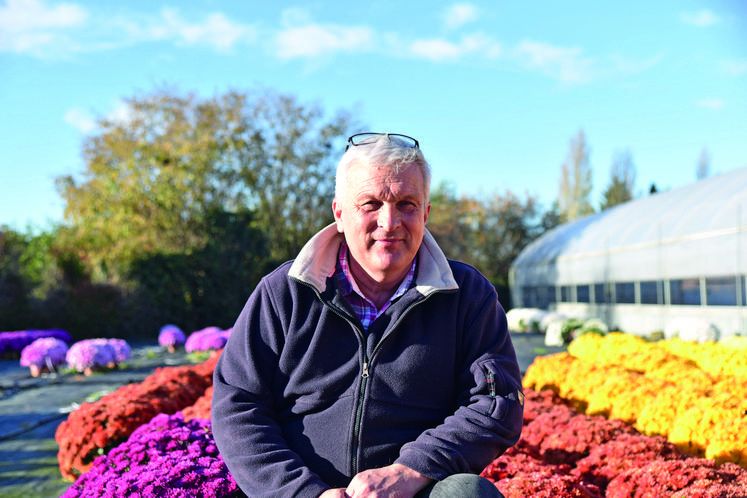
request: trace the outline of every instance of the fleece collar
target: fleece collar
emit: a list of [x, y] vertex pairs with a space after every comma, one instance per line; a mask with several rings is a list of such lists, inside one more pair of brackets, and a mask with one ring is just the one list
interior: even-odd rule
[[[344, 240], [343, 234], [337, 231], [336, 225], [332, 223], [320, 231], [306, 243], [293, 263], [289, 271], [290, 277], [312, 285], [320, 293], [324, 292], [327, 282], [327, 278], [334, 274], [339, 247]], [[415, 289], [425, 296], [433, 292], [443, 290], [456, 290], [458, 286], [454, 278], [447, 260], [442, 251], [428, 230], [426, 228], [421, 246], [418, 251], [419, 263]]]

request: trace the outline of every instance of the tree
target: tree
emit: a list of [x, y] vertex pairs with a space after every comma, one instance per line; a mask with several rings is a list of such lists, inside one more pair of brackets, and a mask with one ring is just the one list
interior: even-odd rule
[[497, 193], [485, 199], [482, 204], [484, 208], [479, 219], [476, 236], [475, 265], [481, 268], [494, 285], [507, 289], [509, 284], [508, 277], [510, 266], [519, 254], [525, 247], [542, 233], [541, 229], [537, 220], [538, 210], [537, 198], [527, 195], [524, 201], [511, 192], [507, 191], [501, 195]]
[[581, 129], [576, 136], [571, 140], [569, 153], [562, 166], [562, 170], [558, 200], [560, 211], [564, 221], [572, 221], [594, 212], [589, 200], [592, 189], [592, 172], [589, 162], [589, 152], [584, 133]]
[[255, 211], [258, 223], [269, 235], [271, 256], [278, 260], [290, 259], [296, 255], [306, 241], [323, 226], [333, 221], [331, 204], [334, 194], [336, 165], [344, 150], [345, 138], [350, 135], [351, 119], [348, 112], [339, 112], [331, 121], [325, 122], [320, 107], [303, 107], [293, 97], [277, 94], [266, 94], [253, 101], [247, 110], [253, 127], [253, 132], [247, 135], [246, 153], [235, 171], [234, 181], [253, 186], [247, 193], [248, 206]]
[[636, 174], [636, 170], [630, 153], [628, 150], [616, 153], [611, 169], [611, 176], [609, 184], [603, 193], [603, 199], [599, 209], [605, 210], [622, 203], [632, 200]]
[[428, 229], [433, 235], [446, 255], [450, 258], [468, 262], [472, 261], [476, 244], [475, 235], [478, 228], [478, 218], [483, 210], [477, 201], [467, 196], [457, 197], [454, 183], [442, 182], [431, 193], [430, 198], [432, 207], [427, 224]]
[[465, 195], [457, 198], [452, 184], [442, 183], [431, 193], [431, 201], [433, 205], [427, 226], [449, 258], [460, 260], [476, 267], [496, 286], [502, 303], [507, 305], [509, 301], [508, 284], [508, 272], [511, 264], [525, 246], [544, 232], [543, 222], [552, 223], [549, 218], [537, 221], [538, 207], [536, 199], [528, 195], [524, 201], [509, 191], [502, 194], [496, 194], [479, 199]]
[[128, 117], [123, 120], [99, 119], [97, 132], [85, 140], [83, 151], [85, 166], [81, 181], [67, 175], [57, 179], [58, 190], [66, 203], [65, 216], [69, 226], [64, 235], [69, 247], [76, 247], [95, 278], [115, 282], [123, 280], [129, 263], [150, 253], [171, 254], [187, 253], [204, 248], [210, 237], [209, 213], [249, 208], [256, 213], [255, 224], [270, 235], [270, 254], [277, 259], [288, 259], [305, 239], [326, 220], [331, 220], [330, 202], [333, 190], [334, 162], [341, 153], [350, 120], [342, 111], [328, 121], [318, 106], [304, 106], [291, 97], [264, 91], [252, 95], [234, 91], [212, 98], [202, 99], [192, 94], [183, 95], [164, 89], [127, 99]]
[[553, 202], [550, 208], [543, 213], [541, 217], [538, 229], [539, 231], [538, 236], [562, 224], [562, 218], [557, 200]]
[[23, 317], [28, 316], [30, 311], [29, 292], [32, 285], [24, 275], [21, 259], [28, 246], [28, 242], [23, 234], [17, 232], [4, 225], [0, 225], [0, 330], [14, 330], [23, 328]]
[[707, 148], [704, 147], [702, 150], [697, 163], [696, 172], [696, 179], [699, 180], [706, 178], [710, 175], [710, 166], [711, 158]]
[[215, 325], [227, 328], [232, 325], [251, 292], [262, 276], [272, 269], [268, 267], [266, 234], [254, 225], [254, 213], [248, 210], [241, 210], [235, 213], [221, 212], [207, 213], [210, 224], [210, 238], [203, 248], [187, 253], [170, 254], [156, 253], [137, 258], [130, 266], [130, 277], [135, 284], [135, 292], [131, 293], [131, 301], [139, 322], [146, 322], [152, 331], [166, 323], [175, 323], [187, 330], [195, 330]]

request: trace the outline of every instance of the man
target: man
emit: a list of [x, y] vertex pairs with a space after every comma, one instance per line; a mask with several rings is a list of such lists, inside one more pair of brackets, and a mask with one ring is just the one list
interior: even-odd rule
[[282, 265], [259, 283], [240, 315], [215, 370], [212, 421], [216, 442], [227, 466], [243, 491], [250, 496], [364, 497], [369, 496], [501, 496], [493, 484], [475, 475], [520, 438], [523, 404], [520, 373], [502, 309], [493, 286], [471, 266], [447, 260], [425, 226], [431, 207], [429, 200], [430, 170], [416, 140], [402, 135], [366, 133], [352, 136], [338, 167], [333, 207], [335, 222], [311, 238], [295, 260]]

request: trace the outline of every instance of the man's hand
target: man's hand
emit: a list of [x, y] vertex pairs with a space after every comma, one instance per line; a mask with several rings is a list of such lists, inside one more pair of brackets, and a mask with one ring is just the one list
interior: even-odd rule
[[403, 465], [395, 463], [386, 467], [364, 471], [356, 475], [352, 480], [345, 491], [347, 496], [354, 498], [411, 498], [419, 491], [428, 485], [432, 480]]

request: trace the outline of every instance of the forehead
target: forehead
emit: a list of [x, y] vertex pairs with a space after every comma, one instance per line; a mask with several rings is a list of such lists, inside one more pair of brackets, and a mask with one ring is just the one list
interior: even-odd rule
[[423, 173], [417, 165], [411, 164], [405, 165], [397, 169], [377, 166], [368, 164], [355, 164], [350, 166], [347, 174], [348, 178], [346, 187], [348, 195], [355, 197], [370, 195], [384, 196], [395, 195], [399, 197], [404, 196], [424, 196], [425, 192]]

